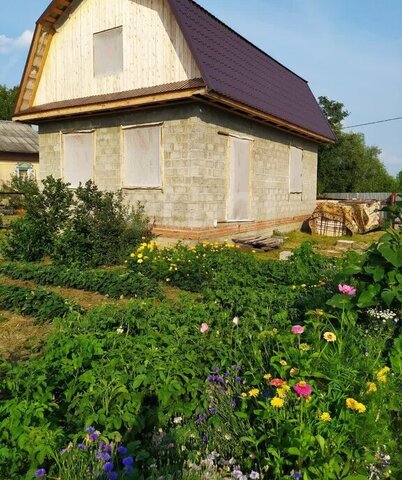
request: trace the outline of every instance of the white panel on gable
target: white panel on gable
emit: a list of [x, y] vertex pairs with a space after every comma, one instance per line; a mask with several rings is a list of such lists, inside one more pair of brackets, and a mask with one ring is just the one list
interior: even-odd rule
[[128, 187], [157, 187], [161, 186], [161, 150], [160, 146], [161, 140], [161, 125], [145, 126], [129, 128], [124, 129], [124, 169], [123, 186]]
[[303, 157], [303, 151], [302, 149], [291, 146], [289, 156], [289, 193], [302, 193]]
[[84, 184], [84, 183], [93, 178], [94, 150], [94, 132], [81, 132], [77, 133], [63, 134], [63, 180], [70, 183], [71, 188], [77, 188], [80, 182]]
[[[76, 99], [91, 96], [115, 93], [187, 80], [202, 77], [200, 72], [175, 18], [167, 0], [83, 0], [65, 21], [60, 25], [56, 25], [56, 32], [53, 37], [34, 101], [34, 105], [41, 105], [53, 102]], [[112, 31], [122, 26], [123, 58], [112, 60], [119, 64], [122, 60], [123, 68], [119, 70], [115, 65], [112, 72], [103, 67], [107, 74], [94, 76], [94, 35], [108, 30]], [[111, 60], [108, 52], [99, 50], [100, 55], [104, 55], [104, 59], [97, 57], [96, 64]]]
[[119, 73], [123, 71], [123, 27], [118, 27], [106, 31], [95, 33], [93, 37], [94, 67], [94, 75], [95, 77]]

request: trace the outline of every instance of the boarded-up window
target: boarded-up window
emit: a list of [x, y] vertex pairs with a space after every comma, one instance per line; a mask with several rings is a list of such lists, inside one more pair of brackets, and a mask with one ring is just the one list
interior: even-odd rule
[[123, 71], [123, 31], [122, 27], [115, 28], [94, 34], [94, 77], [111, 75], [119, 73]]
[[228, 220], [249, 220], [249, 192], [250, 170], [250, 144], [249, 140], [234, 137], [230, 137], [230, 183], [228, 209]]
[[152, 126], [143, 126], [124, 129], [124, 171], [123, 184], [127, 187], [157, 187], [161, 186], [160, 160], [161, 156], [160, 146], [161, 140], [161, 125], [154, 125]]
[[289, 193], [302, 193], [302, 189], [303, 159], [303, 150], [292, 146], [290, 147], [289, 170]]
[[80, 182], [83, 183], [93, 178], [94, 146], [94, 132], [80, 132], [78, 133], [64, 134], [63, 137], [64, 142], [63, 149], [64, 154], [63, 169], [63, 173], [64, 181], [69, 182], [72, 188], [77, 188]]

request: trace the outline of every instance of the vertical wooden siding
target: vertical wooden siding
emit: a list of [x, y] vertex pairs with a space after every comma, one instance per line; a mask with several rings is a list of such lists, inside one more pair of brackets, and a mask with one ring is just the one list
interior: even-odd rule
[[[201, 75], [172, 12], [166, 0], [84, 0], [63, 24], [57, 28], [52, 42], [33, 105], [38, 105], [59, 101], [130, 90], [200, 77]], [[95, 78], [93, 70], [93, 34], [105, 30], [123, 25], [124, 69], [122, 73]]]

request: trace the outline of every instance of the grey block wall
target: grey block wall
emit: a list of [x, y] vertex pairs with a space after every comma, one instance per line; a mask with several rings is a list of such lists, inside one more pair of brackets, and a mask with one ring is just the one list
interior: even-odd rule
[[[42, 179], [51, 174], [57, 177], [62, 176], [61, 132], [95, 129], [95, 181], [101, 189], [116, 190], [121, 188], [122, 142], [121, 126], [162, 122], [162, 189], [136, 189], [124, 190], [130, 203], [140, 201], [145, 203], [147, 213], [157, 225], [177, 227], [213, 227], [215, 222], [225, 222], [228, 185], [228, 174], [227, 170], [229, 137], [220, 133], [243, 135], [253, 139], [252, 158], [252, 170], [251, 213], [252, 220], [261, 221], [308, 215], [314, 210], [316, 197], [317, 144], [205, 104], [191, 103], [178, 106], [162, 107], [129, 113], [122, 113], [47, 123], [40, 126], [40, 170]], [[303, 194], [289, 194], [289, 150], [291, 145], [303, 148]]]

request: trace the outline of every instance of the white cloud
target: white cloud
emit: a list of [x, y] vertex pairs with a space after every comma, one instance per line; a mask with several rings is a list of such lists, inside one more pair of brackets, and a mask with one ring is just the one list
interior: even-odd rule
[[7, 54], [18, 50], [22, 50], [27, 49], [30, 45], [33, 36], [33, 32], [29, 30], [25, 30], [19, 37], [15, 38], [10, 38], [5, 35], [0, 35], [0, 54]]

